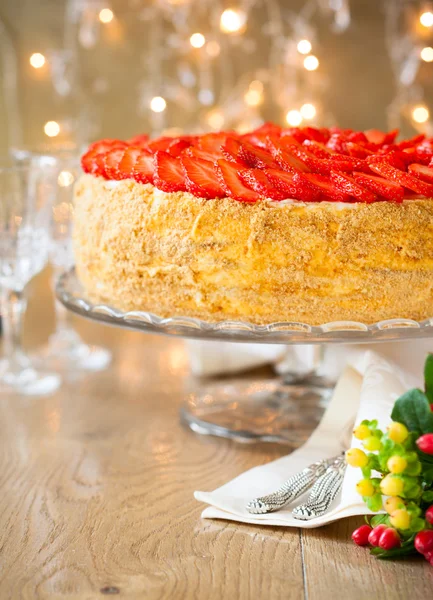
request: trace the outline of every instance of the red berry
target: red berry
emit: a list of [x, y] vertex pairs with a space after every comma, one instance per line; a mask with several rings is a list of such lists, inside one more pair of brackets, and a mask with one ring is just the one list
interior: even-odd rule
[[239, 172], [243, 170], [244, 168], [238, 164], [222, 159], [217, 161], [218, 166], [217, 171], [217, 176], [220, 184], [228, 196], [238, 201], [251, 202], [255, 202], [260, 199], [260, 195], [245, 186], [240, 177]]
[[415, 548], [418, 552], [424, 555], [428, 552], [433, 551], [433, 530], [425, 530], [418, 532], [415, 538], [414, 542]]
[[426, 519], [428, 523], [433, 524], [433, 505], [431, 505], [426, 511], [425, 515], [425, 519]]
[[284, 194], [285, 198], [292, 198], [307, 202], [317, 200], [319, 195], [317, 191], [304, 177], [305, 174], [297, 172], [287, 172], [276, 169], [265, 169], [264, 172], [273, 185]]
[[141, 183], [153, 183], [154, 167], [154, 159], [152, 155], [143, 150], [138, 156], [134, 153], [130, 158], [131, 161], [133, 161], [132, 172], [135, 180]]
[[168, 151], [169, 147], [173, 142], [173, 137], [166, 136], [162, 136], [148, 142], [148, 146], [147, 147], [149, 151], [153, 154], [158, 151]]
[[249, 165], [239, 157], [239, 152], [241, 145], [240, 141], [233, 137], [227, 137], [225, 144], [221, 147], [221, 151], [224, 157], [227, 161], [236, 163], [240, 163], [245, 166]]
[[164, 151], [157, 151], [154, 156], [154, 185], [158, 188], [166, 192], [186, 191], [186, 185], [184, 172], [179, 159], [171, 156], [171, 155]]
[[220, 133], [212, 133], [201, 136], [198, 137], [197, 144], [198, 148], [215, 156], [215, 158], [222, 158], [222, 154], [221, 147], [225, 144], [228, 137], [228, 134], [222, 132]]
[[393, 201], [400, 203], [403, 201], [404, 193], [404, 188], [400, 185], [377, 176], [368, 174], [355, 172], [354, 177], [357, 182], [387, 199]]
[[331, 180], [339, 190], [355, 197], [359, 201], [367, 203], [371, 203], [377, 200], [377, 195], [369, 189], [364, 188], [356, 182], [353, 178], [346, 174], [339, 173], [335, 171], [331, 171], [330, 176]]
[[263, 148], [255, 146], [246, 141], [240, 144], [239, 150], [237, 155], [241, 162], [252, 168], [265, 168], [269, 167], [274, 168], [278, 166], [269, 152]]
[[366, 130], [364, 133], [368, 141], [368, 142], [373, 143], [379, 145], [385, 143], [386, 138], [386, 134], [383, 132], [379, 130], [375, 129], [369, 129], [371, 130]]
[[241, 178], [248, 187], [262, 196], [276, 200], [281, 200], [287, 197], [285, 194], [279, 190], [273, 185], [265, 174], [263, 170], [257, 169], [246, 169], [240, 173]]
[[372, 157], [367, 160], [371, 169], [386, 179], [397, 183], [421, 195], [428, 197], [433, 197], [433, 185], [420, 180], [416, 177], [393, 166], [388, 162], [385, 156], [382, 160], [378, 160], [377, 157]]
[[354, 142], [347, 142], [347, 149], [348, 151], [350, 156], [355, 158], [364, 159], [373, 154], [373, 151], [370, 150]]
[[433, 454], [433, 433], [428, 433], [423, 435], [416, 440], [416, 443], [419, 449], [423, 452], [427, 454]]
[[378, 545], [381, 549], [386, 550], [390, 550], [401, 546], [401, 541], [399, 536], [396, 530], [392, 528], [386, 528], [384, 532], [380, 536]]
[[104, 155], [105, 172], [106, 178], [115, 180], [119, 179], [119, 173], [118, 168], [126, 149], [118, 148], [109, 151], [108, 153]]
[[175, 157], [180, 155], [184, 150], [191, 146], [192, 140], [189, 136], [185, 136], [181, 138], [174, 138], [168, 147], [167, 151], [170, 155]]
[[368, 537], [368, 542], [373, 546], [378, 546], [379, 544], [379, 540], [382, 534], [387, 529], [387, 525], [381, 524], [373, 528]]
[[[142, 154], [147, 154], [146, 151], [136, 147], [128, 147], [125, 151], [123, 156], [118, 166], [118, 179], [123, 179], [132, 178], [134, 175], [134, 167], [138, 158]], [[150, 154], [147, 156], [151, 156]]]
[[192, 194], [199, 197], [210, 198], [224, 197], [226, 195], [218, 180], [215, 168], [214, 163], [200, 158], [185, 155], [181, 157], [181, 162], [184, 170], [187, 190]]
[[410, 164], [408, 168], [409, 172], [420, 179], [428, 183], [433, 183], [433, 168], [422, 165], [416, 164]]
[[433, 550], [429, 551], [427, 551], [424, 555], [427, 561], [431, 562], [433, 559]]
[[323, 200], [332, 201], [343, 202], [347, 202], [351, 199], [350, 195], [338, 189], [336, 186], [329, 178], [319, 174], [306, 173], [302, 175], [304, 176], [321, 195]]
[[373, 529], [369, 525], [365, 524], [355, 530], [352, 534], [352, 539], [354, 543], [360, 546], [365, 546], [369, 544], [369, 536]]
[[303, 162], [282, 148], [277, 149], [272, 152], [279, 166], [283, 171], [294, 172], [308, 172], [311, 170]]

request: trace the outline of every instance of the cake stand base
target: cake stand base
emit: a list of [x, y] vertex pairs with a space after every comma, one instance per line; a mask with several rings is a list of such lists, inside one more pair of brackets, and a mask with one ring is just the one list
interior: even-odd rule
[[[323, 344], [374, 343], [433, 337], [433, 317], [420, 322], [405, 318], [398, 318], [367, 324], [354, 321], [336, 321], [315, 326], [304, 323], [288, 321], [257, 325], [242, 320], [234, 321], [206, 322], [196, 318], [179, 316], [162, 317], [146, 311], [124, 311], [108, 304], [92, 302], [87, 296], [76, 276], [75, 270], [71, 269], [59, 278], [56, 288], [57, 297], [66, 308], [79, 315], [99, 322], [148, 333], [161, 334], [205, 341], [216, 341], [270, 344], [301, 345]], [[317, 364], [313, 372], [306, 374], [293, 373], [287, 377], [286, 370], [278, 371], [285, 374], [278, 380], [247, 382], [243, 380], [214, 383], [192, 392], [181, 412], [182, 421], [195, 431], [229, 438], [244, 442], [267, 441], [298, 445], [306, 439], [319, 421], [333, 388], [317, 377]], [[285, 370], [288, 365], [280, 365]]]
[[197, 390], [190, 393], [185, 404], [180, 411], [181, 421], [197, 433], [229, 438], [237, 441], [246, 443], [262, 441], [282, 443], [297, 446], [305, 442], [320, 420], [332, 392], [332, 387], [323, 386], [325, 382], [313, 376], [297, 383], [291, 383], [292, 378], [246, 381], [241, 379], [212, 383], [200, 386]]

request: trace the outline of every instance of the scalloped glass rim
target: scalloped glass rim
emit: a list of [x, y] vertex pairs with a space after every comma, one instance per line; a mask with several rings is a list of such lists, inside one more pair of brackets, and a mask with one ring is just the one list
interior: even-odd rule
[[433, 337], [433, 318], [420, 322], [404, 318], [388, 320], [369, 325], [351, 321], [339, 321], [316, 326], [294, 322], [279, 322], [266, 325], [256, 325], [248, 322], [234, 321], [206, 322], [196, 318], [179, 316], [163, 318], [149, 312], [141, 311], [132, 311], [126, 312], [105, 304], [96, 304], [87, 299], [73, 268], [61, 276], [57, 284], [56, 293], [59, 300], [70, 310], [84, 317], [112, 325], [145, 332], [200, 339], [240, 342], [293, 344], [340, 343], [367, 343], [428, 337]]

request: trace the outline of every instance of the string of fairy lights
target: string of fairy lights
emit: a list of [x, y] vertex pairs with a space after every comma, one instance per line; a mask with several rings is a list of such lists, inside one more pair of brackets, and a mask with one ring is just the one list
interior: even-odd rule
[[[161, 35], [162, 27], [169, 23], [173, 31], [161, 37], [159, 50], [153, 49], [153, 64], [143, 76], [137, 111], [150, 121], [150, 131], [175, 133], [168, 115], [173, 99], [193, 115], [198, 128], [218, 130], [226, 126], [242, 131], [261, 124], [265, 110], [271, 103], [275, 113], [290, 126], [330, 122], [334, 119], [322, 104], [323, 91], [327, 85], [326, 78], [321, 75], [321, 56], [317, 28], [317, 17], [331, 17], [331, 25], [337, 34], [348, 28], [351, 22], [349, 0], [309, 0], [304, 3], [299, 13], [287, 12], [283, 3], [276, 0], [239, 0], [236, 6], [227, 7], [217, 0], [202, 0], [200, 4], [210, 20], [201, 31], [193, 26], [198, 22], [192, 16], [197, 7], [192, 0], [157, 0], [144, 8], [141, 0], [129, 0], [128, 9], [137, 11], [137, 18]], [[416, 129], [431, 132], [432, 127], [430, 110], [417, 77], [422, 65], [433, 62], [433, 4], [408, 0], [382, 0], [385, 14], [387, 44], [396, 83], [396, 96], [388, 111], [389, 125], [399, 127], [405, 119]], [[119, 11], [100, 0], [68, 0], [73, 9], [66, 13], [75, 15], [71, 22], [65, 22], [65, 37], [71, 47], [62, 50], [68, 60], [78, 60], [76, 45], [91, 50], [97, 42], [98, 28], [114, 28], [123, 17], [124, 3]], [[267, 61], [252, 71], [248, 70], [241, 76], [234, 77], [226, 63], [227, 51], [248, 57], [256, 51], [255, 37], [257, 33], [253, 11], [259, 3], [267, 16], [266, 22], [261, 25], [261, 31], [269, 40]], [[53, 69], [53, 50], [45, 55], [38, 49], [28, 58], [32, 69], [50, 72], [52, 78], [65, 76], [66, 68]], [[53, 118], [42, 125], [45, 135], [53, 139], [73, 127]], [[161, 75], [165, 59], [179, 65], [175, 76]], [[65, 86], [66, 93], [73, 93], [76, 80]], [[109, 86], [102, 80], [97, 83], [103, 92]], [[80, 71], [74, 64], [73, 75], [76, 79]], [[148, 57], [143, 60], [144, 72], [149, 61]], [[54, 80], [55, 89], [62, 89]]]

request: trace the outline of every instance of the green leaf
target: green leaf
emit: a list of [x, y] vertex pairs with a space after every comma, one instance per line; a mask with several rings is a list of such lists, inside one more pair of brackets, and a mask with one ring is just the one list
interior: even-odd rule
[[361, 468], [362, 474], [364, 479], [369, 479], [371, 475], [371, 468], [368, 466]]
[[403, 542], [400, 548], [395, 548], [391, 550], [383, 550], [377, 547], [371, 549], [370, 553], [380, 559], [389, 559], [402, 558], [406, 556], [415, 554], [419, 554], [416, 550], [414, 546], [414, 535], [411, 535], [407, 540]]
[[372, 496], [368, 497], [363, 497], [363, 499], [369, 509], [373, 512], [377, 512], [383, 508], [382, 503], [382, 494], [378, 493]]
[[425, 483], [430, 486], [433, 485], [433, 465], [425, 464], [423, 462], [422, 467], [422, 477]]
[[433, 403], [433, 354], [428, 354], [425, 364], [424, 369], [425, 393], [430, 403]]
[[413, 519], [412, 518], [410, 525], [410, 530], [415, 533], [421, 531], [426, 527], [426, 520], [418, 517]]
[[409, 431], [415, 431], [422, 434], [427, 433], [433, 433], [433, 412], [431, 411], [429, 402], [426, 395], [420, 389], [412, 389], [405, 393], [395, 402], [391, 416], [392, 420], [402, 423], [407, 427]]
[[410, 476], [418, 476], [421, 472], [422, 467], [420, 461], [414, 462], [408, 463], [408, 464], [404, 472], [406, 474]]
[[380, 524], [384, 524], [389, 525], [389, 515], [387, 514], [377, 514], [372, 517], [370, 522], [371, 526], [371, 527], [375, 527]]
[[433, 502], [433, 491], [427, 491], [422, 494], [422, 498], [421, 496], [423, 502], [429, 503]]

